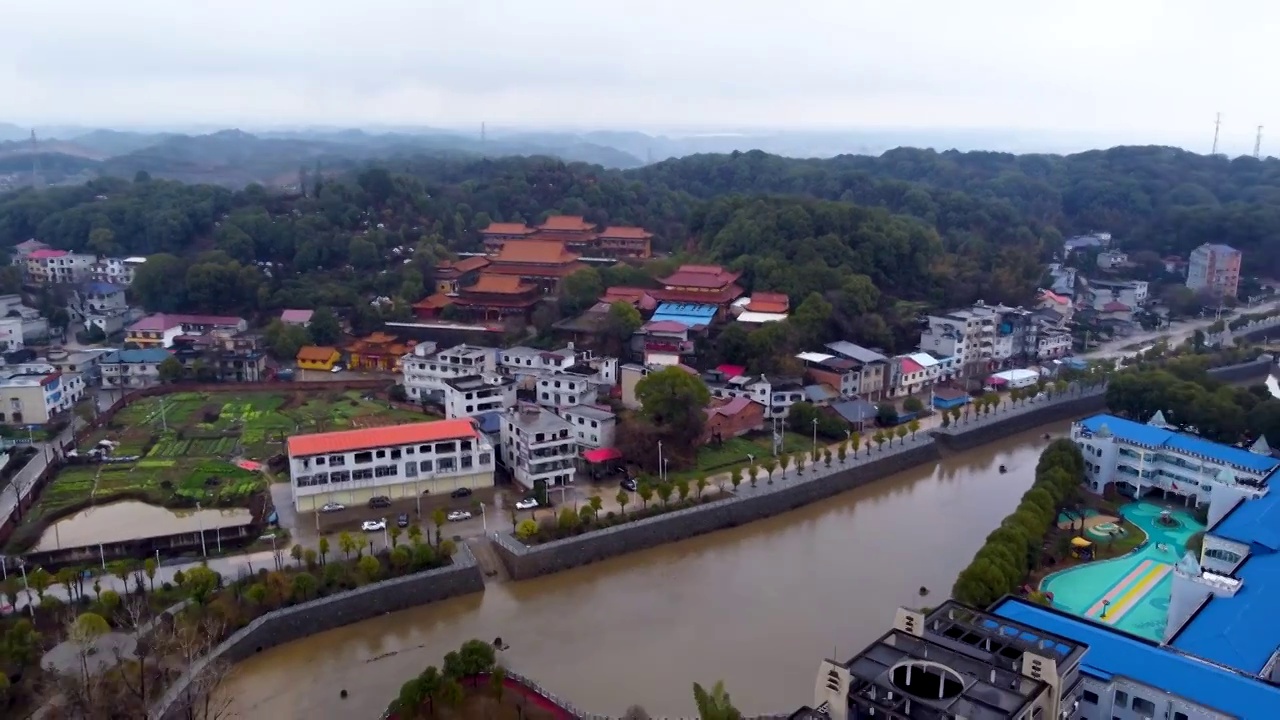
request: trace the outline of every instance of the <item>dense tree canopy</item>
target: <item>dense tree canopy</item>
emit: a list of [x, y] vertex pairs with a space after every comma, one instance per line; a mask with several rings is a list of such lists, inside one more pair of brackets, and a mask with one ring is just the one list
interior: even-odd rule
[[759, 152], [689, 156], [626, 172], [538, 157], [496, 159], [409, 157], [344, 175], [308, 174], [301, 194], [285, 195], [253, 184], [239, 191], [139, 177], [98, 179], [82, 186], [20, 191], [0, 196], [0, 248], [33, 238], [70, 250], [152, 256], [135, 289], [147, 309], [272, 314], [283, 308], [329, 306], [348, 312], [375, 298], [388, 298], [376, 311], [362, 310], [361, 327], [408, 314], [408, 306], [433, 287], [433, 267], [453, 253], [480, 249], [479, 230], [492, 221], [537, 223], [551, 213], [582, 214], [593, 223], [641, 225], [655, 233], [655, 249], [677, 256], [647, 265], [603, 268], [573, 280], [561, 311], [579, 311], [599, 287], [651, 284], [680, 260], [719, 262], [741, 271], [744, 289], [785, 292], [806, 317], [793, 328], [800, 344], [816, 333], [838, 334], [894, 349], [913, 339], [921, 310], [982, 300], [1025, 304], [1041, 280], [1041, 263], [1059, 250], [1062, 235], [1094, 229], [1110, 231], [1153, 268], [1160, 254], [1183, 253], [1205, 241], [1232, 243], [1245, 252], [1247, 271], [1266, 275], [1280, 269], [1280, 253], [1270, 252], [1280, 223], [1280, 161], [1205, 157], [1167, 148], [1126, 147], [1067, 156], [893, 150], [878, 157], [844, 156], [823, 160], [788, 159]]

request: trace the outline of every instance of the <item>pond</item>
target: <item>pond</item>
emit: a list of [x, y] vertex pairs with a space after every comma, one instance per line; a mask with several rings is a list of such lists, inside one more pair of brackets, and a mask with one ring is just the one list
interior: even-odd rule
[[173, 534], [241, 525], [251, 522], [253, 513], [244, 508], [208, 509], [171, 509], [131, 500], [87, 508], [53, 523], [42, 535], [34, 550], [44, 551], [164, 536]]

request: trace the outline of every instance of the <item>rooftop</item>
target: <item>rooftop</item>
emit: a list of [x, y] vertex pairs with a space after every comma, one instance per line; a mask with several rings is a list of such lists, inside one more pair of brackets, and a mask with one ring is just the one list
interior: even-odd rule
[[105, 364], [117, 364], [121, 363], [133, 364], [159, 363], [172, 356], [169, 351], [159, 348], [149, 348], [147, 349], [125, 350], [113, 351], [102, 356], [100, 363]]
[[504, 263], [566, 264], [577, 260], [580, 256], [575, 253], [569, 252], [562, 241], [534, 240], [513, 240], [505, 243], [497, 254], [493, 258], [493, 262]]
[[300, 362], [329, 362], [337, 352], [336, 348], [328, 346], [303, 346], [298, 352], [295, 359]]
[[493, 388], [498, 388], [515, 384], [515, 379], [493, 373], [484, 373], [450, 378], [443, 381], [449, 386], [459, 391], [478, 390]]
[[865, 363], [884, 362], [888, 359], [885, 355], [847, 341], [837, 341], [826, 344], [826, 347], [836, 354]]
[[789, 310], [789, 298], [785, 293], [753, 292], [745, 306], [746, 311], [754, 313], [777, 314], [786, 314]]
[[1206, 531], [1212, 535], [1236, 542], [1273, 551], [1280, 550], [1280, 493], [1269, 491], [1265, 496], [1255, 499], [1243, 498], [1211, 527]]
[[592, 405], [583, 404], [567, 408], [563, 411], [567, 414], [579, 415], [588, 418], [595, 419], [601, 421], [608, 421], [616, 419], [616, 414], [612, 411], [608, 409]]
[[454, 274], [459, 275], [483, 268], [490, 264], [490, 259], [485, 256], [481, 256], [477, 255], [459, 260], [455, 262], [446, 260], [438, 264], [436, 268], [438, 274]]
[[557, 433], [562, 430], [572, 431], [573, 425], [555, 414], [536, 405], [523, 404], [515, 408], [508, 409], [507, 418], [525, 433]]
[[1122, 676], [1154, 688], [1176, 688], [1176, 692], [1194, 702], [1246, 720], [1262, 720], [1273, 717], [1275, 708], [1280, 707], [1280, 687], [1272, 686], [1258, 679], [1087, 620], [1017, 598], [1005, 598], [991, 608], [994, 614], [1085, 644], [1088, 648], [1081, 664], [1081, 673], [1108, 682], [1115, 676]]
[[166, 331], [184, 325], [193, 325], [223, 327], [236, 327], [245, 321], [239, 317], [203, 315], [173, 314], [156, 313], [144, 317], [128, 327], [128, 331]]
[[648, 232], [642, 228], [630, 226], [608, 226], [598, 234], [601, 238], [636, 239], [644, 239], [651, 238], [653, 234]]
[[48, 259], [62, 257], [70, 254], [67, 250], [62, 250], [48, 249], [36, 249], [27, 256], [31, 259]]
[[123, 294], [124, 290], [123, 286], [113, 284], [104, 282], [87, 282], [80, 287], [84, 292], [93, 294], [104, 295]]
[[523, 223], [497, 223], [495, 222], [488, 225], [485, 229], [481, 230], [481, 234], [508, 235], [527, 235], [536, 232], [534, 229], [528, 227]]
[[1128, 420], [1107, 414], [1101, 414], [1079, 421], [1080, 425], [1095, 434], [1105, 425], [1114, 437], [1135, 444], [1151, 448], [1171, 450], [1201, 457], [1217, 463], [1234, 466], [1258, 474], [1268, 473], [1280, 465], [1280, 460], [1245, 450], [1215, 443], [1202, 438]]
[[431, 442], [462, 438], [476, 438], [478, 434], [470, 419], [455, 419], [324, 433], [292, 436], [287, 439], [288, 454], [292, 457], [330, 453], [339, 453], [373, 448]]
[[669, 302], [659, 305], [650, 320], [650, 324], [659, 322], [668, 321], [678, 323], [687, 327], [694, 327], [710, 325], [718, 310], [717, 306], [704, 304], [690, 303], [673, 303]]
[[1280, 644], [1280, 623], [1275, 622], [1275, 611], [1280, 605], [1280, 555], [1273, 551], [1262, 551], [1250, 555], [1233, 576], [1243, 582], [1235, 595], [1228, 597], [1210, 597], [1207, 603], [1184, 624], [1169, 644], [1177, 649], [1248, 673], [1260, 673]]
[[314, 313], [314, 310], [308, 309], [286, 309], [281, 314], [281, 320], [286, 323], [304, 324], [309, 323]]
[[704, 413], [710, 418], [719, 415], [729, 417], [739, 414], [751, 406], [755, 401], [750, 398], [740, 396], [728, 400], [722, 404], [710, 406], [704, 409]]
[[724, 288], [736, 281], [741, 274], [727, 271], [719, 266], [689, 265], [683, 265], [672, 275], [660, 280], [665, 286], [702, 288], [711, 289]]
[[524, 294], [536, 291], [537, 287], [531, 283], [527, 283], [517, 276], [494, 275], [482, 274], [472, 285], [463, 289], [466, 293], [499, 294]]
[[908, 375], [923, 372], [925, 368], [921, 364], [917, 362], [910, 356], [901, 356], [899, 360], [902, 373]]
[[592, 223], [586, 222], [583, 216], [559, 215], [552, 215], [547, 218], [545, 222], [536, 228], [541, 231], [560, 231], [589, 232], [594, 231], [596, 226]]

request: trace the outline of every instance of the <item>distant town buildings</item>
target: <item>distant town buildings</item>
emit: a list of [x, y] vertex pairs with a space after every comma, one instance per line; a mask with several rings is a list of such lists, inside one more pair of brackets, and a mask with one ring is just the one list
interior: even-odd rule
[[1206, 294], [1216, 299], [1237, 297], [1242, 259], [1242, 253], [1232, 247], [1221, 244], [1204, 244], [1193, 250], [1188, 260], [1186, 286], [1194, 291]]

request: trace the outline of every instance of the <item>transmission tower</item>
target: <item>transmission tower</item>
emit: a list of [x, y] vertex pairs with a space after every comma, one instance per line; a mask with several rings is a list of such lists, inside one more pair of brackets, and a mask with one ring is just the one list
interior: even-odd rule
[[1259, 125], [1257, 128], [1257, 132], [1253, 154], [1254, 159], [1260, 159], [1260, 152], [1262, 136], [1263, 126]]
[[38, 142], [36, 132], [33, 128], [30, 137], [32, 160], [31, 183], [33, 188], [40, 188], [42, 185], [42, 176]]
[[1219, 111], [1216, 115], [1214, 137], [1212, 146], [1211, 155], [1216, 155], [1217, 153], [1221, 120], [1221, 114]]

